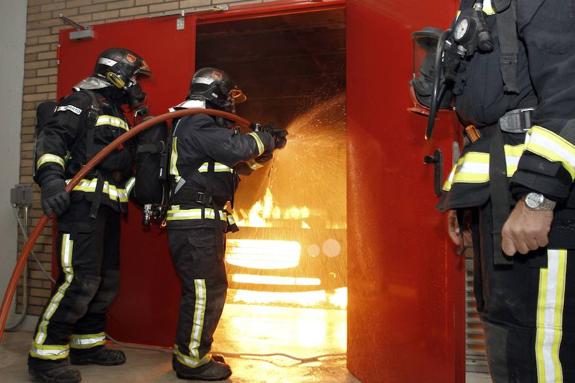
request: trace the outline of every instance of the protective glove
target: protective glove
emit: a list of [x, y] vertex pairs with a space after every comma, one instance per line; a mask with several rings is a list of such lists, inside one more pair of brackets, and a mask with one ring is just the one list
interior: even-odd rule
[[281, 149], [285, 147], [287, 143], [287, 134], [288, 134], [286, 130], [280, 130], [271, 135], [274, 137], [275, 149]]
[[281, 149], [286, 146], [287, 142], [287, 137], [288, 133], [286, 129], [276, 127], [271, 123], [263, 126], [261, 130], [267, 132], [272, 135], [274, 141], [274, 145], [275, 149]]
[[280, 149], [286, 146], [287, 142], [288, 131], [282, 128], [276, 128], [273, 124], [269, 124], [263, 125], [257, 123], [253, 123], [251, 126], [252, 130], [257, 131], [265, 132], [269, 134], [273, 137], [274, 141], [274, 149]]
[[41, 202], [43, 211], [47, 215], [54, 213], [58, 216], [64, 213], [68, 208], [70, 204], [70, 198], [69, 193], [65, 191], [66, 182], [62, 179], [58, 178], [59, 179], [51, 179], [43, 183], [41, 187]]

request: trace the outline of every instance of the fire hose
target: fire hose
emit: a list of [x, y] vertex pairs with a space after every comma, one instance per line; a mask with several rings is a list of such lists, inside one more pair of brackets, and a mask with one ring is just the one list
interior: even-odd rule
[[[128, 140], [149, 128], [161, 122], [189, 115], [202, 113], [223, 118], [234, 121], [241, 126], [246, 128], [250, 126], [250, 121], [236, 115], [222, 111], [210, 109], [194, 108], [190, 108], [160, 115], [146, 120], [123, 134], [99, 152], [84, 166], [78, 172], [67, 185], [65, 190], [69, 192], [97, 165], [114, 150]], [[29, 255], [38, 238], [49, 219], [48, 215], [43, 215], [30, 235], [25, 245], [13, 271], [11, 278], [5, 292], [0, 310], [0, 341], [3, 336], [12, 300], [15, 293], [18, 281], [22, 273]]]

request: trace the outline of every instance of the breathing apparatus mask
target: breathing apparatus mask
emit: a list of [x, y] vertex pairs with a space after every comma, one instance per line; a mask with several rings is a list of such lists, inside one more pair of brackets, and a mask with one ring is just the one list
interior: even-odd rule
[[413, 53], [413, 77], [410, 82], [411, 94], [414, 106], [408, 109], [416, 113], [428, 116], [428, 121], [425, 138], [430, 139], [432, 134], [435, 118], [439, 109], [452, 110], [452, 97], [451, 90], [455, 81], [458, 67], [461, 61], [472, 56], [477, 52], [489, 52], [493, 50], [493, 43], [484, 18], [482, 1], [477, 1], [473, 7], [463, 10], [451, 28], [444, 31], [436, 28], [426, 27], [419, 31], [412, 33]]

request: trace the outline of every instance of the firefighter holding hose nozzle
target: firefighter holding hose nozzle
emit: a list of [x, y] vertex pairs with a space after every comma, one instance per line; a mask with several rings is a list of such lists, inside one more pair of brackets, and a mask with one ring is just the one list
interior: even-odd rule
[[39, 108], [34, 180], [41, 186], [41, 202], [44, 213], [58, 216], [57, 254], [60, 273], [54, 292], [37, 325], [28, 359], [29, 374], [37, 381], [55, 383], [61, 382], [72, 383], [81, 381], [80, 372], [69, 367], [69, 363], [76, 364], [118, 365], [126, 362], [125, 354], [121, 351], [106, 348], [105, 320], [107, 309], [115, 297], [119, 284], [119, 259], [120, 215], [127, 203], [133, 162], [133, 145], [126, 145], [116, 150], [74, 187], [70, 194], [65, 191], [66, 182], [102, 149], [129, 129], [121, 106], [127, 105], [132, 111], [142, 107], [145, 95], [138, 83], [139, 78], [148, 77], [151, 73], [144, 59], [132, 51], [122, 48], [112, 48], [102, 52], [98, 58], [92, 75], [79, 82], [71, 93], [50, 109], [45, 118], [41, 118]]
[[[232, 205], [239, 180], [239, 174], [248, 174], [272, 159], [274, 150], [285, 146], [287, 132], [267, 126], [252, 125], [253, 131], [245, 134], [234, 128], [230, 121], [200, 113], [182, 118], [177, 122], [172, 134], [172, 147], [170, 159], [170, 175], [172, 179], [171, 197], [167, 218], [168, 237], [171, 256], [182, 285], [182, 294], [175, 346], [172, 362], [173, 367], [179, 379], [208, 380], [225, 380], [232, 372], [221, 356], [209, 354], [214, 334], [224, 307], [228, 286], [224, 261], [226, 232], [238, 230], [226, 207]], [[223, 71], [213, 68], [202, 68], [193, 75], [187, 99], [172, 109], [197, 108], [209, 108], [235, 113], [235, 105], [246, 100], [246, 96]]]

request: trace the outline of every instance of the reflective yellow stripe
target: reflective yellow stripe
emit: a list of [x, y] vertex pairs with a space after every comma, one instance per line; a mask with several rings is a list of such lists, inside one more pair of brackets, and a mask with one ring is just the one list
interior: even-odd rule
[[[43, 315], [36, 334], [31, 352], [35, 352], [39, 358], [43, 358], [42, 353], [47, 350], [62, 350], [61, 346], [55, 349], [51, 348], [42, 348], [43, 344], [47, 336], [47, 327], [52, 316], [53, 316], [71, 283], [73, 279], [74, 275], [72, 264], [73, 246], [73, 242], [70, 238], [70, 234], [66, 233], [62, 235], [61, 252], [61, 262], [63, 271], [65, 276], [64, 281], [60, 286], [57, 291], [51, 299]], [[54, 353], [46, 354], [44, 358], [53, 359], [59, 359], [67, 357], [67, 352], [65, 353]]]
[[206, 284], [205, 279], [194, 279], [195, 295], [195, 302], [193, 322], [190, 337], [189, 347], [190, 355], [194, 361], [200, 362], [199, 349], [204, 323], [204, 318], [205, 314], [207, 297], [206, 290]]
[[29, 354], [35, 358], [53, 360], [59, 360], [67, 358], [69, 354], [70, 345], [38, 345], [35, 341], [30, 350]]
[[42, 155], [37, 161], [36, 165], [36, 169], [38, 169], [43, 165], [47, 163], [55, 163], [59, 165], [63, 168], [65, 167], [65, 161], [62, 157], [52, 154], [47, 153], [47, 154]]
[[71, 337], [70, 344], [71, 348], [78, 349], [86, 349], [106, 344], [106, 334], [103, 332], [95, 334], [84, 334], [80, 335], [74, 334]]
[[173, 137], [171, 154], [170, 159], [170, 174], [176, 177], [176, 182], [181, 178], [179, 172], [177, 168], [178, 152], [177, 147], [178, 143], [178, 139], [177, 137]]
[[[458, 160], [457, 164], [452, 169], [452, 170], [443, 186], [443, 191], [449, 191], [454, 183], [470, 183], [474, 184], [481, 183], [485, 183], [489, 181], [489, 153], [473, 152], [468, 152]], [[504, 146], [507, 176], [510, 177], [516, 172], [519, 160], [526, 146], [522, 144], [517, 146], [507, 145]]]
[[248, 134], [250, 135], [255, 139], [258, 149], [258, 156], [259, 156], [264, 152], [265, 148], [265, 147], [261, 139], [256, 132], [252, 132]]
[[[128, 202], [128, 192], [124, 189], [118, 188], [114, 185], [110, 185], [108, 181], [104, 181], [104, 184], [102, 189], [102, 193], [107, 194], [111, 200], [118, 201], [124, 203]], [[95, 178], [91, 180], [85, 179], [81, 180], [73, 189], [73, 191], [91, 192], [95, 192], [96, 190], [98, 180], [99, 179]]]
[[189, 367], [193, 368], [201, 366], [207, 363], [211, 360], [211, 356], [209, 354], [203, 355], [205, 356], [200, 359], [194, 358], [183, 354], [179, 350], [177, 345], [175, 345], [174, 348], [174, 353], [179, 362]]
[[547, 268], [540, 269], [538, 301], [537, 305], [536, 338], [535, 347], [538, 382], [545, 383], [553, 382], [562, 383], [563, 379], [562, 367], [559, 358], [559, 351], [562, 339], [563, 325], [563, 314], [567, 260], [567, 250], [547, 250], [548, 262]]
[[526, 143], [526, 150], [545, 158], [550, 161], [555, 162], [561, 162], [564, 168], [568, 171], [573, 181], [575, 178], [575, 145], [557, 134], [540, 126], [534, 126], [527, 132]]
[[[233, 168], [231, 168], [226, 165], [216, 162], [214, 164], [214, 172], [229, 172], [233, 173], [234, 172]], [[208, 172], [208, 168], [209, 166], [208, 162], [204, 162], [198, 169], [198, 172], [203, 173]]]
[[[216, 215], [214, 209], [209, 208], [179, 209], [172, 205], [172, 209], [168, 210], [167, 215], [167, 221], [186, 220], [202, 219], [202, 209], [204, 212], [204, 219], [215, 219]], [[226, 221], [228, 213], [222, 210], [223, 211], [219, 211], [219, 219]]]
[[95, 126], [98, 126], [107, 125], [120, 128], [128, 132], [129, 128], [129, 127], [127, 123], [122, 119], [114, 116], [106, 115], [100, 115], [97, 120]]

